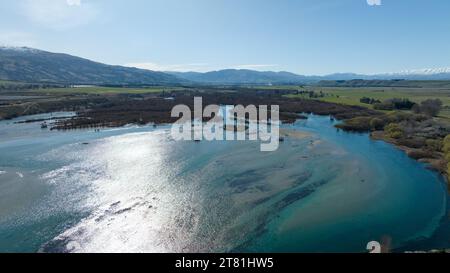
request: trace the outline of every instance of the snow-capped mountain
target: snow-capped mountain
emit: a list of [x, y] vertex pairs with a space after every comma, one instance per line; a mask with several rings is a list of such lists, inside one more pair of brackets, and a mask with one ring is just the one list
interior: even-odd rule
[[0, 45], [0, 50], [6, 50], [20, 52], [24, 52], [37, 53], [40, 51], [38, 50], [33, 48], [25, 47], [20, 47], [8, 46], [4, 46]]
[[432, 75], [437, 74], [450, 73], [450, 67], [446, 67], [448, 68], [431, 68], [421, 69], [405, 70], [400, 72], [386, 73], [386, 75]]
[[240, 69], [228, 69], [203, 73], [187, 72], [171, 72], [165, 73], [126, 67], [112, 66], [65, 54], [53, 53], [27, 47], [16, 47], [0, 46], [0, 80], [12, 80], [28, 82], [50, 82], [82, 84], [178, 84], [191, 82], [195, 83], [216, 84], [307, 84], [327, 80], [352, 80], [356, 79], [367, 80], [450, 80], [450, 68], [440, 68], [420, 69], [389, 73], [382, 73], [369, 75], [350, 73], [341, 73], [319, 76], [305, 76], [287, 72], [259, 71]]
[[387, 73], [372, 75], [368, 76], [371, 78], [386, 79], [393, 79], [418, 80], [450, 80], [450, 68], [428, 68], [424, 69], [403, 70], [405, 71]]

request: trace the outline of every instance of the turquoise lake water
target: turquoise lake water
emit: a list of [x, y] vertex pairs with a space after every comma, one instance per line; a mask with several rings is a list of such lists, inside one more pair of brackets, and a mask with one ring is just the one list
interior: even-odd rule
[[[352, 134], [336, 130], [329, 118], [310, 115], [308, 119], [284, 126], [284, 130], [300, 134], [290, 134], [275, 152], [260, 152], [260, 143], [252, 141], [238, 142], [176, 142], [170, 138], [170, 127], [132, 126], [115, 129], [56, 132], [40, 129], [40, 123], [17, 124], [13, 122], [26, 118], [0, 122], [0, 252], [292, 252], [365, 252], [367, 242], [389, 238], [393, 250], [423, 250], [450, 247], [450, 238], [447, 187], [441, 177], [387, 143], [371, 140], [367, 134]], [[32, 118], [45, 118], [50, 115], [39, 115]]]

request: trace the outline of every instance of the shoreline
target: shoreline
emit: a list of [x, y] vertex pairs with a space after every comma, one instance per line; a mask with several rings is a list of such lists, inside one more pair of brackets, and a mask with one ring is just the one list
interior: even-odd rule
[[[238, 88], [227, 90], [191, 90], [186, 92], [176, 91], [140, 95], [130, 94], [102, 95], [71, 95], [65, 94], [52, 101], [34, 100], [35, 108], [30, 108], [28, 104], [13, 105], [0, 108], [0, 120], [5, 120], [5, 116], [12, 118], [26, 115], [70, 110], [76, 112], [76, 116], [67, 118], [55, 119], [49, 125], [50, 130], [94, 129], [105, 128], [118, 128], [129, 124], [144, 125], [151, 124], [155, 126], [174, 123], [178, 118], [171, 117], [171, 110], [176, 105], [183, 104], [193, 109], [194, 97], [202, 97], [204, 105], [214, 104], [219, 105], [268, 105], [280, 105], [280, 121], [288, 124], [304, 118], [304, 114], [314, 113], [318, 115], [327, 116], [343, 122], [335, 127], [345, 131], [354, 132], [369, 132], [372, 139], [384, 141], [393, 145], [417, 161], [430, 164], [430, 168], [440, 173], [449, 181], [448, 177], [447, 164], [439, 147], [431, 147], [428, 142], [434, 145], [441, 146], [442, 139], [450, 132], [450, 127], [442, 125], [432, 119], [409, 113], [385, 113], [358, 106], [346, 105], [315, 100], [287, 97], [296, 90], [264, 90], [252, 89], [243, 91]], [[382, 128], [392, 123], [401, 125], [407, 122], [411, 123], [415, 128], [431, 122], [431, 127], [418, 132], [413, 132], [399, 139], [392, 138], [385, 133]], [[22, 123], [38, 122], [42, 120], [26, 120]], [[432, 132], [428, 131], [434, 127], [441, 127]], [[31, 109], [25, 112], [22, 108]]]
[[411, 158], [419, 162], [428, 164], [428, 168], [441, 174], [450, 186], [450, 163], [449, 148], [448, 144], [450, 133], [450, 125], [432, 117], [420, 114], [407, 113], [400, 111], [394, 111], [377, 116], [369, 117], [359, 117], [345, 120], [334, 127], [349, 132], [369, 133], [369, 137], [374, 140], [379, 140], [391, 144]]
[[[163, 116], [157, 117], [158, 116], [148, 117], [151, 119], [146, 121], [140, 120], [114, 120], [113, 116], [109, 117], [109, 122], [98, 122], [90, 116], [97, 114], [88, 110], [72, 116], [44, 119], [27, 119], [15, 123], [19, 124], [34, 123], [45, 121], [54, 121], [51, 125], [49, 130], [55, 130], [59, 131], [108, 128], [120, 128], [129, 125], [155, 126], [171, 125], [175, 120], [168, 115], [166, 116], [159, 112]], [[403, 145], [397, 140], [389, 137], [384, 131], [377, 130], [369, 132], [369, 137], [374, 140], [383, 141], [392, 145], [413, 159], [419, 162], [428, 164], [428, 168], [441, 174], [445, 180], [450, 184], [450, 180], [447, 175], [446, 169], [447, 163], [444, 159], [444, 154], [440, 152], [430, 154], [425, 149], [419, 148], [414, 148]], [[300, 113], [292, 112], [280, 112], [280, 119], [283, 123], [290, 124], [298, 120], [306, 119], [305, 112]], [[309, 135], [306, 133], [298, 133], [285, 129], [280, 129], [280, 137], [286, 137], [303, 138]], [[333, 119], [340, 120], [345, 124], [349, 119], [337, 119], [333, 114], [310, 112], [306, 112], [322, 116], [331, 116]], [[337, 127], [347, 132], [356, 133], [360, 131], [356, 130], [352, 130]], [[49, 114], [53, 112], [47, 112], [39, 114]], [[20, 117], [33, 116], [31, 115], [25, 115]], [[432, 155], [428, 156], [423, 157], [423, 155]]]
[[421, 163], [428, 164], [428, 168], [432, 170], [437, 172], [442, 175], [446, 182], [450, 182], [446, 174], [445, 168], [447, 163], [443, 157], [443, 153], [438, 153], [433, 155], [433, 157], [419, 157], [415, 156], [425, 151], [423, 149], [407, 147], [407, 146], [399, 144], [395, 139], [388, 137], [384, 131], [373, 131], [375, 132], [370, 132], [369, 137], [374, 140], [383, 141], [392, 145], [396, 148], [404, 152], [408, 156], [413, 159]]
[[[280, 132], [280, 135], [283, 135], [287, 137], [291, 137], [295, 138], [297, 137], [301, 138], [306, 136], [310, 133], [296, 132], [294, 132], [288, 129], [288, 130]], [[434, 253], [438, 252], [441, 253], [447, 251], [449, 251], [445, 249], [435, 249], [431, 250], [420, 250], [416, 251], [419, 252], [430, 253], [428, 252]], [[371, 134], [367, 136], [371, 137], [370, 138], [383, 141], [390, 143], [387, 139], [382, 139], [383, 135], [379, 135], [375, 134], [375, 137], [370, 136], [373, 134]], [[401, 250], [401, 252], [405, 252], [408, 250]], [[395, 251], [397, 250], [393, 249], [394, 252], [397, 252]], [[397, 147], [397, 145], [395, 145], [393, 146]], [[395, 144], [393, 143], [392, 143], [390, 144]]]

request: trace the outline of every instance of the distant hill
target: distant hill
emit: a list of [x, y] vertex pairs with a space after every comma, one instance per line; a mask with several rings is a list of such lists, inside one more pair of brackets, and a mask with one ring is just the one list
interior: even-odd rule
[[375, 86], [380, 86], [384, 84], [388, 86], [400, 84], [385, 81], [397, 79], [417, 81], [428, 80], [450, 80], [450, 68], [414, 70], [397, 73], [390, 73], [371, 75], [366, 75], [350, 73], [340, 73], [321, 76], [307, 76], [286, 72], [258, 71], [242, 69], [228, 69], [203, 73], [193, 72], [159, 72], [129, 67], [108, 65], [65, 54], [55, 53], [24, 47], [0, 47], [0, 80], [17, 81], [31, 83], [89, 85], [169, 85], [192, 84], [211, 84], [242, 85], [246, 84], [265, 85], [313, 84], [323, 81], [348, 81], [356, 79], [368, 81], [378, 80], [378, 82], [355, 82], [351, 83], [333, 82], [322, 82], [323, 85], [342, 86], [346, 85]]
[[80, 84], [101, 85], [105, 84], [114, 85], [171, 85], [183, 83], [187, 81], [166, 73], [126, 67], [108, 65], [65, 54], [53, 53], [24, 47], [20, 48], [0, 47], [0, 80], [5, 80], [38, 83], [51, 83]]
[[368, 75], [351, 73], [340, 73], [332, 74], [320, 77], [322, 81], [323, 80], [373, 80], [397, 80], [422, 81], [446, 81], [450, 80], [450, 69], [443, 68], [445, 69], [432, 69], [414, 70], [395, 73], [385, 73]]
[[405, 80], [401, 79], [395, 80], [372, 80], [355, 79], [351, 80], [323, 80], [315, 84], [322, 87], [396, 87], [419, 88], [450, 88], [450, 81], [440, 80]]
[[171, 74], [190, 81], [211, 84], [283, 84], [300, 84], [314, 81], [319, 79], [316, 77], [311, 77], [303, 76], [288, 72], [276, 72], [268, 71], [264, 72], [241, 69], [225, 69], [227, 70], [222, 70], [203, 73], [193, 72], [170, 72]]
[[[346, 83], [347, 84], [373, 85], [378, 86], [385, 84], [392, 85], [398, 85], [398, 79], [412, 81], [446, 81], [450, 80], [450, 69], [422, 70], [411, 71], [396, 73], [391, 73], [368, 75], [349, 73], [339, 73], [322, 76], [309, 76], [299, 75], [288, 72], [272, 72], [270, 71], [264, 72], [249, 70], [226, 69], [222, 70], [203, 73], [193, 72], [167, 72], [171, 74], [190, 81], [208, 84], [271, 84], [275, 85], [286, 84], [310, 84], [322, 81], [372, 81], [374, 82]], [[342, 83], [333, 83], [329, 82], [324, 84], [342, 85]]]

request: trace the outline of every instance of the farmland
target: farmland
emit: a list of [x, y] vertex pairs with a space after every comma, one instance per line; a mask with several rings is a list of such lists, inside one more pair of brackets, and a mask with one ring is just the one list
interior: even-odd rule
[[[441, 112], [440, 117], [446, 118], [450, 119], [450, 88], [418, 88], [396, 87], [359, 87], [355, 88], [349, 87], [299, 87], [299, 94], [287, 95], [292, 98], [299, 98], [312, 99], [342, 104], [362, 106], [364, 107], [373, 108], [373, 105], [360, 102], [360, 99], [364, 97], [371, 98], [382, 101], [394, 98], [405, 98], [417, 103], [421, 102], [428, 99], [440, 99], [443, 103], [443, 109]], [[316, 97], [311, 98], [308, 93], [302, 93], [302, 91], [311, 91], [318, 95]]]
[[57, 94], [99, 94], [97, 95], [106, 94], [137, 94], [158, 93], [168, 91], [179, 91], [185, 89], [181, 87], [162, 87], [158, 86], [152, 87], [135, 88], [123, 87], [113, 87], [91, 86], [81, 86], [83, 87], [63, 88], [53, 88], [42, 90], [40, 90], [46, 93]]

